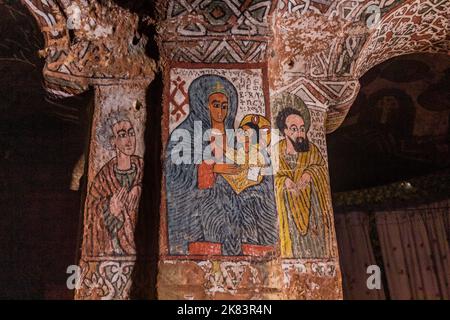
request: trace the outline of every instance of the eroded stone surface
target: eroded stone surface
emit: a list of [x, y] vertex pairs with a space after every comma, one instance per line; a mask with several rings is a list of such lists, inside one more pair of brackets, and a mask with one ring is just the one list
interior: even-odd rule
[[[203, 261], [164, 261], [160, 262], [158, 279], [159, 289], [159, 298], [164, 299], [241, 299], [245, 300], [254, 299], [341, 299], [340, 280], [337, 274], [335, 263], [331, 261], [297, 260], [280, 260], [276, 259], [269, 262], [252, 262], [248, 261], [232, 262], [224, 262], [211, 259]], [[184, 274], [180, 276], [179, 267], [183, 268]]]
[[138, 15], [118, 6], [112, 1], [91, 1], [81, 0], [77, 1], [31, 0], [22, 0], [40, 24], [45, 37], [46, 46], [41, 52], [41, 56], [45, 58], [47, 63], [44, 69], [47, 90], [58, 96], [65, 96], [79, 93], [87, 89], [88, 85], [92, 84], [97, 81], [102, 81], [118, 79], [132, 79], [153, 78], [156, 67], [155, 62], [146, 56], [145, 49], [147, 41], [145, 35], [140, 34], [138, 29], [139, 19]]

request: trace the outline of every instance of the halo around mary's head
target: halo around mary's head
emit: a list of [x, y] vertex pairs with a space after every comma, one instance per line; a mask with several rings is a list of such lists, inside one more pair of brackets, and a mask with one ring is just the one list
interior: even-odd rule
[[186, 129], [193, 128], [193, 121], [201, 121], [203, 129], [211, 128], [211, 122], [208, 107], [208, 101], [210, 96], [215, 93], [221, 93], [227, 96], [228, 100], [228, 113], [225, 122], [226, 129], [233, 129], [238, 106], [238, 96], [237, 91], [233, 84], [230, 81], [224, 77], [216, 75], [204, 75], [195, 79], [190, 85], [188, 90], [190, 111], [188, 116], [184, 122], [180, 126]]

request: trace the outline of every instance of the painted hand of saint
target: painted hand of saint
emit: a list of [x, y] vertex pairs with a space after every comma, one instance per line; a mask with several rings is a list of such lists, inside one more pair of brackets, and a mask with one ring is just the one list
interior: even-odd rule
[[297, 192], [297, 187], [296, 183], [291, 180], [290, 178], [286, 178], [284, 185], [286, 190], [292, 192]]
[[112, 215], [119, 218], [121, 216], [122, 212], [125, 208], [127, 198], [128, 194], [126, 187], [122, 187], [119, 191], [119, 192], [114, 194], [110, 199], [109, 208]]
[[311, 176], [310, 174], [305, 172], [306, 173], [303, 173], [300, 179], [297, 183], [297, 187], [299, 191], [305, 189], [311, 182]]
[[311, 175], [308, 173], [303, 173], [303, 174], [297, 183], [288, 178], [287, 178], [285, 182], [285, 186], [286, 190], [295, 193], [297, 193], [306, 188], [311, 182]]
[[126, 201], [127, 205], [128, 212], [134, 212], [138, 208], [141, 191], [141, 186], [137, 185], [135, 186], [134, 186], [128, 194]]

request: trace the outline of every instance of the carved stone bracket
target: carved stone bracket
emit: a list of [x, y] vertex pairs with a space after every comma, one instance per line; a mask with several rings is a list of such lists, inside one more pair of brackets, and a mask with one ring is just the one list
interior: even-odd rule
[[74, 1], [60, 0], [22, 0], [36, 19], [45, 37], [45, 48], [40, 52], [46, 60], [44, 71], [47, 91], [57, 96], [64, 96], [77, 94], [84, 91], [94, 82], [117, 80], [152, 79], [156, 68], [155, 62], [146, 56], [145, 49], [147, 41], [144, 35], [138, 33], [139, 16], [117, 5], [112, 1], [86, 1], [78, 0]]

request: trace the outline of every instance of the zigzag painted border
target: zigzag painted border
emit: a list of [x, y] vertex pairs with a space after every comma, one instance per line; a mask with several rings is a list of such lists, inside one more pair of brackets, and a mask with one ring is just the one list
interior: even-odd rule
[[211, 40], [207, 42], [201, 42], [193, 41], [191, 46], [188, 44], [182, 47], [177, 46], [177, 42], [165, 42], [164, 44], [169, 53], [171, 51], [170, 60], [177, 62], [211, 63], [255, 63], [260, 62], [266, 57], [267, 49], [267, 42], [263, 41], [237, 40]]

